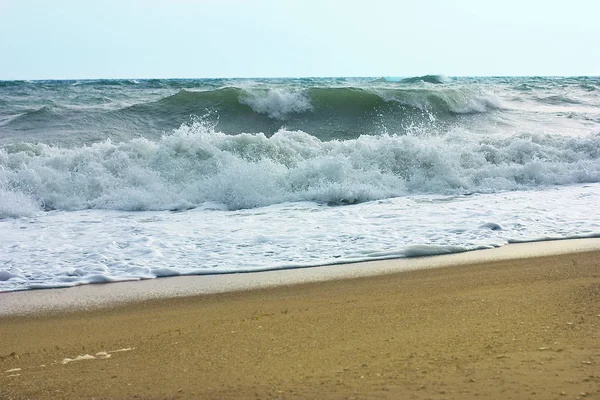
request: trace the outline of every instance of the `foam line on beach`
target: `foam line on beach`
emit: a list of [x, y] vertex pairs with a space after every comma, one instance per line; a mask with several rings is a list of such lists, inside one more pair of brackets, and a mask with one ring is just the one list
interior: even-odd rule
[[396, 259], [297, 269], [235, 274], [174, 277], [133, 282], [125, 282], [79, 286], [70, 288], [0, 293], [0, 316], [23, 315], [68, 311], [87, 310], [115, 306], [129, 302], [230, 292], [322, 281], [346, 279], [394, 273], [413, 270], [435, 268], [484, 262], [547, 256], [600, 250], [600, 238], [580, 239], [510, 244], [499, 248], [438, 256]]

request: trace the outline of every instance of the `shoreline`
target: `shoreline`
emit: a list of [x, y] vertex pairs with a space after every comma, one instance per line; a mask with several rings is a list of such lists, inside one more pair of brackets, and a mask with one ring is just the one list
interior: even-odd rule
[[408, 258], [399, 258], [332, 265], [253, 272], [207, 275], [192, 275], [165, 277], [143, 280], [81, 285], [65, 288], [40, 289], [0, 293], [0, 317], [14, 315], [28, 315], [90, 310], [108, 308], [145, 301], [232, 292], [249, 291], [273, 287], [392, 274], [408, 271], [465, 265], [470, 264], [556, 255], [600, 250], [600, 238], [584, 238], [516, 243], [512, 243], [497, 248], [431, 256]]
[[[279, 398], [368, 399], [373, 398], [450, 399], [597, 398], [600, 394], [600, 251], [595, 243], [572, 243], [566, 247], [544, 246], [551, 254], [523, 257], [520, 252], [532, 255], [530, 246], [515, 246], [508, 252], [513, 258], [498, 260], [498, 252], [485, 252], [486, 261], [458, 264], [444, 268], [414, 269], [396, 273], [349, 279], [338, 279], [184, 297], [164, 297], [87, 310], [0, 317], [0, 398], [115, 399], [182, 399], [205, 398], [218, 399]], [[449, 260], [440, 256], [438, 265]]]

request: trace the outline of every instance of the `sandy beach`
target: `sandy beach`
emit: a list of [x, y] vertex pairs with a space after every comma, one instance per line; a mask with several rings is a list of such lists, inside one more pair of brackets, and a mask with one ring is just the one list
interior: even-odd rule
[[[31, 315], [7, 314], [0, 317], [0, 399], [54, 398], [79, 399], [271, 398], [510, 399], [600, 398], [600, 250], [589, 250], [479, 262], [356, 278], [299, 283], [223, 293], [209, 293], [180, 297], [143, 299], [90, 309], [48, 311]], [[4, 293], [3, 301], [14, 295], [24, 298], [22, 293]], [[97, 286], [116, 288], [119, 284]]]

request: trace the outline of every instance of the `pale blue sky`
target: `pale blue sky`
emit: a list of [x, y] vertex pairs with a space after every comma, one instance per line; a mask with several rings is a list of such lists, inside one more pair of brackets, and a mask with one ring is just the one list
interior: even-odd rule
[[60, 1], [0, 0], [0, 79], [160, 78], [342, 76], [411, 76], [428, 74], [469, 75], [600, 75], [600, 2], [594, 0], [548, 1], [508, 0], [492, 2], [478, 0], [436, 1], [411, 1], [255, 0], [108, 0], [104, 1], [66, 0]]

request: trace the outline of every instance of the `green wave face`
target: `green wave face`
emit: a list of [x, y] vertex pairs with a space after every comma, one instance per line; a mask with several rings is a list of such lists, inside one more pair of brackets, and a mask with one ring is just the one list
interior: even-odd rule
[[[449, 78], [438, 74], [407, 78], [327, 78], [236, 80], [113, 80], [87, 81], [0, 81], [0, 143], [20, 141], [43, 142], [74, 145], [110, 139], [116, 141], [127, 140], [138, 137], [158, 138], [198, 118], [211, 121], [217, 131], [232, 135], [243, 133], [264, 133], [268, 138], [282, 128], [292, 131], [303, 131], [321, 140], [349, 140], [363, 135], [410, 134], [443, 135], [456, 128], [488, 133], [535, 123], [540, 127], [564, 126], [564, 115], [568, 115], [574, 125], [599, 121], [596, 109], [600, 105], [599, 78]], [[544, 112], [544, 120], [538, 117]]]

